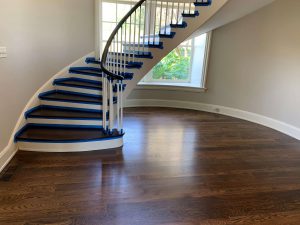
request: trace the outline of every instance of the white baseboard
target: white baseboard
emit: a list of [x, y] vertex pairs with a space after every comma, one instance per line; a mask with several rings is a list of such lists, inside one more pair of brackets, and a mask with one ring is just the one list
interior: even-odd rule
[[127, 99], [126, 102], [125, 107], [168, 107], [175, 108], [190, 109], [202, 111], [215, 113], [229, 116], [245, 120], [265, 126], [273, 129], [290, 136], [299, 140], [300, 140], [300, 128], [297, 127], [278, 120], [254, 113], [233, 108], [217, 105], [193, 102], [184, 101], [168, 100], [144, 99]]
[[9, 142], [9, 143], [5, 149], [0, 152], [0, 174], [3, 170], [14, 156], [16, 154], [17, 150], [17, 145], [13, 142]]

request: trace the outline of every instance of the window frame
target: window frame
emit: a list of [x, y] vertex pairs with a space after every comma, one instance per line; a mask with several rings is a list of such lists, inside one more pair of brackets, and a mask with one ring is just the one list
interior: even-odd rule
[[[169, 83], [175, 83], [173, 84], [180, 83], [191, 83], [191, 80], [192, 76], [191, 72], [188, 75], [188, 76], [187, 80], [173, 80], [170, 82], [170, 80], [157, 79], [153, 79], [148, 81], [141, 82], [144, 83], [150, 83], [148, 84], [154, 83], [152, 84], [159, 83], [165, 84]], [[183, 44], [183, 43], [187, 41], [185, 41], [181, 44], [179, 46], [185, 47], [187, 48], [191, 48], [191, 61], [193, 61], [194, 57], [194, 39], [192, 39], [191, 42], [191, 44]], [[192, 70], [192, 64], [190, 64], [189, 69], [189, 71], [193, 71]], [[152, 70], [147, 74], [147, 75], [152, 72]]]
[[[164, 90], [179, 90], [186, 91], [199, 92], [203, 92], [207, 91], [206, 85], [207, 81], [207, 77], [209, 61], [210, 54], [211, 44], [212, 31], [208, 32], [207, 33], [205, 49], [203, 65], [202, 74], [200, 85], [201, 86], [196, 86], [194, 85], [190, 82], [179, 82], [173, 81], [169, 82], [165, 81], [161, 82], [161, 81], [155, 82], [149, 81], [151, 82], [146, 82], [140, 81], [137, 85], [137, 89], [149, 89], [153, 90], [157, 89]], [[193, 61], [194, 52], [194, 48], [192, 48], [192, 54], [191, 61]], [[191, 74], [190, 79], [191, 81], [192, 75], [192, 74]], [[201, 75], [200, 72], [199, 75]]]

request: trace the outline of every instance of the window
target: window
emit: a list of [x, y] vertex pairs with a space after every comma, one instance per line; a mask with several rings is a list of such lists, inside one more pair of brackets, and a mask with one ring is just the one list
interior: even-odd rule
[[138, 1], [134, 0], [117, 0], [119, 1], [113, 0], [104, 0], [102, 1], [101, 2], [101, 20], [100, 18], [101, 23], [100, 28], [101, 26], [100, 36], [101, 34], [101, 46], [102, 50], [103, 50], [109, 37], [118, 23], [130, 10], [136, 3]]
[[210, 35], [209, 33], [198, 36], [186, 41], [181, 44], [171, 52], [156, 65], [143, 79], [138, 85], [152, 85], [175, 86], [184, 87], [205, 88], [205, 84], [206, 68], [208, 57]]

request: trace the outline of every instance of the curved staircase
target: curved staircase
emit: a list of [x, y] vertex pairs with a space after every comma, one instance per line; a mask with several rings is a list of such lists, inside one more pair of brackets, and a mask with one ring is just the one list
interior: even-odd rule
[[137, 3], [119, 23], [111, 35], [103, 52], [101, 60], [91, 57], [86, 58], [84, 67], [71, 67], [67, 76], [53, 80], [53, 89], [39, 94], [39, 105], [30, 109], [25, 113], [26, 123], [14, 136], [20, 150], [55, 152], [85, 151], [115, 148], [123, 145], [123, 101], [137, 84], [159, 61], [200, 27], [222, 7], [228, 0], [222, 0], [172, 1], [142, 0]]

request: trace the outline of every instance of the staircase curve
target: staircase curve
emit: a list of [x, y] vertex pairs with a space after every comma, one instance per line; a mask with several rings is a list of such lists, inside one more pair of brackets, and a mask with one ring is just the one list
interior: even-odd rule
[[86, 57], [84, 66], [70, 66], [67, 76], [55, 77], [51, 88], [38, 94], [36, 105], [25, 112], [24, 118], [25, 122], [15, 135], [15, 140], [19, 150], [51, 152], [69, 152], [98, 150], [115, 148], [123, 146], [123, 137], [125, 133], [123, 127], [123, 102], [137, 84], [159, 61], [190, 36], [226, 4], [227, 0], [198, 0], [194, 1], [172, 0], [140, 0], [124, 17], [118, 24], [110, 36], [102, 55], [101, 60], [94, 57]]

